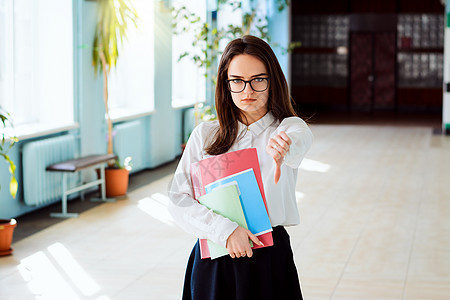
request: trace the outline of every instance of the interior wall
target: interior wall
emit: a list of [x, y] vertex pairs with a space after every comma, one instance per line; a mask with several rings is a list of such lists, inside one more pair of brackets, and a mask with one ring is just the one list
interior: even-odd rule
[[[78, 23], [76, 34], [76, 53], [78, 54], [77, 61], [77, 84], [76, 89], [78, 93], [75, 104], [75, 109], [78, 113], [78, 121], [80, 125], [79, 131], [80, 135], [80, 155], [85, 155], [103, 153], [106, 151], [106, 140], [107, 128], [104, 120], [103, 83], [103, 78], [101, 73], [95, 74], [92, 64], [92, 48], [90, 47], [94, 39], [95, 30], [97, 19], [97, 10], [98, 2], [94, 1], [77, 0], [78, 8], [77, 19]], [[86, 47], [77, 47], [80, 45], [86, 45]]]
[[272, 11], [272, 15], [268, 15], [268, 21], [269, 25], [268, 28], [272, 43], [280, 45], [277, 47], [272, 47], [275, 53], [280, 64], [286, 79], [290, 83], [290, 71], [289, 69], [290, 59], [289, 55], [285, 53], [283, 49], [287, 48], [290, 42], [290, 10], [291, 9], [287, 8], [280, 12], [274, 7], [271, 11]]
[[171, 160], [177, 155], [181, 153], [181, 109], [174, 110], [172, 107], [172, 65], [171, 36], [172, 32], [171, 21], [171, 15], [169, 9], [168, 2], [164, 1], [155, 1], [155, 10], [156, 14], [155, 23], [155, 85], [155, 113], [149, 117], [149, 133], [148, 140], [149, 158], [149, 163], [148, 167], [152, 168]]
[[442, 117], [443, 129], [447, 134], [450, 133], [450, 25], [449, 21], [450, 13], [450, 0], [446, 0], [445, 14], [445, 18], [446, 26], [445, 24], [444, 45], [444, 70], [443, 74], [444, 78], [443, 97], [443, 108]]
[[[140, 135], [144, 141], [146, 158], [138, 169], [153, 168], [170, 161], [177, 157], [181, 152], [181, 110], [173, 109], [171, 105], [171, 26], [170, 13], [167, 1], [155, 1], [155, 96], [155, 112], [151, 115], [141, 118]], [[106, 138], [107, 128], [104, 120], [103, 87], [102, 75], [95, 76], [91, 62], [93, 50], [89, 47], [93, 40], [97, 15], [97, 1], [74, 0], [75, 23], [74, 30], [75, 50], [76, 56], [74, 60], [76, 65], [75, 72], [75, 114], [80, 128], [66, 133], [75, 135], [79, 142], [79, 148], [75, 152], [81, 155], [97, 154], [106, 152]], [[9, 174], [6, 168], [0, 168], [0, 218], [7, 218], [16, 217], [39, 208], [25, 205], [23, 199], [23, 194], [21, 158], [21, 146], [31, 140], [22, 140], [10, 151], [10, 155], [17, 167], [16, 174], [19, 185], [19, 189], [16, 199], [13, 199], [9, 193]], [[91, 172], [85, 172], [84, 177], [92, 177]], [[49, 136], [41, 136], [45, 138]]]

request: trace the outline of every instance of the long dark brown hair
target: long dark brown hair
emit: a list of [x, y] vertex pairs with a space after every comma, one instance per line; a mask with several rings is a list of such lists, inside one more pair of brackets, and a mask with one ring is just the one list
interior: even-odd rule
[[216, 155], [224, 153], [228, 151], [234, 143], [238, 134], [238, 121], [245, 123], [245, 117], [234, 103], [230, 92], [227, 87], [228, 72], [228, 68], [231, 61], [236, 55], [245, 54], [252, 55], [264, 63], [269, 76], [269, 88], [268, 111], [271, 112], [276, 119], [281, 122], [284, 118], [292, 116], [297, 116], [292, 105], [287, 82], [277, 59], [271, 47], [263, 40], [253, 36], [247, 35], [230, 42], [226, 47], [223, 53], [219, 64], [215, 96], [215, 102], [218, 119], [220, 125], [211, 142], [204, 150], [210, 155]]

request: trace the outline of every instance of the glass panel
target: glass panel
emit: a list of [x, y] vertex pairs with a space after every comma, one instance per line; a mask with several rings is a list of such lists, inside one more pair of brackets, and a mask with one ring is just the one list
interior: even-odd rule
[[332, 48], [342, 46], [347, 46], [349, 25], [348, 16], [342, 15], [300, 15], [295, 17], [293, 26], [292, 39], [294, 41], [299, 41], [302, 43], [302, 47], [321, 48]]
[[347, 69], [347, 55], [312, 53], [297, 53], [293, 55], [293, 65], [295, 66], [292, 71], [292, 80], [294, 86], [324, 86], [345, 87], [347, 84], [347, 78], [348, 74]]
[[[12, 114], [16, 128], [23, 124], [40, 122], [58, 126], [73, 122], [73, 55], [72, 0], [51, 0], [45, 1], [23, 0], [0, 0], [0, 100], [5, 109]], [[48, 14], [49, 10], [55, 13]]]
[[438, 88], [442, 86], [443, 53], [424, 53], [420, 54], [414, 53], [399, 53], [398, 55], [399, 87], [427, 87]]
[[444, 20], [443, 15], [437, 14], [400, 14], [398, 17], [397, 31], [398, 35], [397, 41], [399, 49], [420, 48], [443, 48]]
[[[200, 49], [194, 47], [192, 43], [195, 38], [195, 34], [200, 32], [200, 24], [189, 24], [187, 19], [185, 24], [178, 24], [179, 30], [183, 25], [193, 30], [172, 35], [172, 106], [180, 106], [191, 105], [200, 102], [204, 102], [206, 97], [206, 82], [205, 73], [206, 71], [204, 67], [200, 67], [191, 59], [196, 55], [203, 58], [204, 56]], [[173, 2], [174, 7], [185, 6], [189, 11], [199, 17], [203, 24], [206, 20], [206, 1], [203, 0], [190, 2], [178, 0]], [[190, 54], [180, 60], [180, 56], [185, 52]], [[191, 74], [188, 76], [185, 74]]]
[[110, 74], [110, 79], [108, 87], [109, 91], [109, 107], [112, 111], [112, 115], [116, 116], [117, 112], [121, 110], [126, 110], [133, 111], [137, 110], [144, 111], [151, 111], [154, 107], [154, 49], [153, 45], [154, 41], [153, 31], [154, 17], [153, 2], [144, 0], [133, 0], [131, 3], [138, 13], [139, 17], [136, 27], [130, 24], [127, 33], [127, 37], [124, 41], [123, 45], [119, 45], [120, 49], [119, 51], [120, 55], [116, 66], [112, 70]]
[[7, 26], [9, 19], [7, 13], [7, 0], [0, 0], [0, 105], [7, 106], [7, 102], [9, 98], [7, 87], [8, 84], [7, 79], [7, 67], [8, 69], [7, 63], [9, 60], [7, 49], [9, 32]]

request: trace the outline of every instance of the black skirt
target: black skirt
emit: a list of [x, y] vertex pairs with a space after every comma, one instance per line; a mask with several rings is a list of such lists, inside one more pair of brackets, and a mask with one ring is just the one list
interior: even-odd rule
[[216, 300], [225, 299], [229, 300], [270, 299], [297, 300], [302, 298], [299, 280], [291, 248], [289, 235], [282, 226], [273, 228], [274, 246], [267, 247], [253, 250], [253, 257], [232, 258], [228, 255], [213, 260], [209, 259], [201, 259], [199, 242], [194, 246], [187, 265], [182, 300]]

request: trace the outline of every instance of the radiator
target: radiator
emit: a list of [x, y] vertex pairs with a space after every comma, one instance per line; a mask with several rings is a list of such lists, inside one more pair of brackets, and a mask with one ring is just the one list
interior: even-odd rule
[[134, 121], [126, 122], [115, 125], [113, 131], [114, 131], [113, 144], [114, 153], [118, 156], [121, 164], [123, 165], [125, 157], [132, 157], [132, 172], [135, 172], [144, 169], [146, 165], [145, 150], [146, 149], [145, 145], [146, 141], [149, 137], [146, 136], [142, 120], [136, 120]]
[[[62, 177], [60, 173], [56, 172], [46, 172], [46, 167], [52, 164], [75, 158], [76, 143], [74, 135], [63, 135], [55, 137], [29, 142], [23, 145], [23, 156], [22, 160], [23, 172], [23, 179], [24, 201], [27, 205], [38, 206], [52, 203], [61, 199], [62, 195]], [[69, 187], [75, 185], [78, 180], [78, 174], [69, 174]]]

